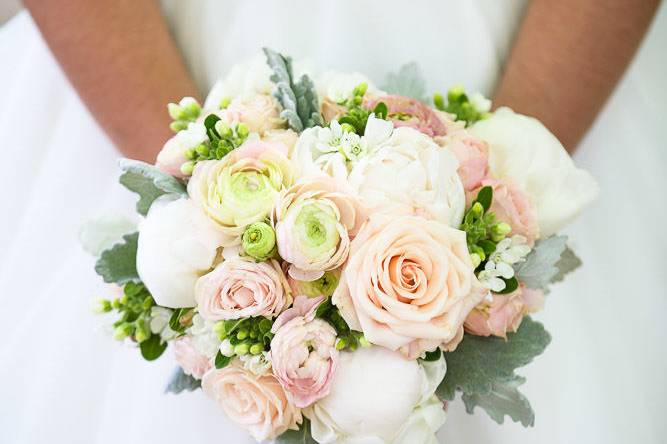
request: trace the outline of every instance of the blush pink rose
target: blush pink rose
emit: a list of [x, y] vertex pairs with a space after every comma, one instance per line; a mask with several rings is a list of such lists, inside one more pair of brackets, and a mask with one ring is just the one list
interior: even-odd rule
[[244, 123], [248, 128], [250, 132], [254, 132], [261, 135], [268, 131], [284, 127], [286, 121], [280, 117], [280, 110], [279, 105], [276, 99], [269, 95], [258, 95], [248, 96], [244, 96], [234, 99], [226, 109], [220, 112], [221, 118], [230, 123]]
[[531, 206], [526, 195], [511, 182], [507, 180], [487, 179], [482, 182], [481, 187], [467, 193], [467, 200], [469, 204], [477, 195], [480, 188], [484, 186], [491, 186], [493, 189], [493, 197], [490, 211], [496, 214], [496, 220], [508, 223], [512, 229], [511, 235], [519, 234], [527, 238], [528, 245], [532, 246], [537, 238], [539, 238], [539, 228], [535, 211]]
[[197, 379], [201, 379], [206, 372], [212, 367], [210, 359], [206, 356], [200, 353], [195, 346], [191, 337], [187, 336], [184, 336], [175, 340], [171, 344], [175, 358], [185, 374], [187, 374]]
[[217, 402], [228, 417], [245, 429], [258, 441], [271, 440], [288, 430], [298, 430], [298, 426], [302, 421], [301, 411], [290, 401], [284, 389], [275, 377], [270, 374], [259, 376], [247, 370], [237, 360], [231, 364], [221, 369], [212, 369], [205, 374], [202, 380], [202, 389], [206, 394]]
[[544, 296], [541, 291], [525, 288], [523, 285], [514, 292], [505, 295], [493, 294], [490, 300], [484, 300], [470, 312], [464, 323], [465, 330], [469, 333], [480, 336], [488, 336], [492, 335], [505, 338], [508, 332], [516, 332], [520, 325], [524, 316], [539, 310], [544, 306]]
[[274, 374], [292, 398], [297, 407], [304, 408], [329, 394], [332, 379], [337, 366], [339, 351], [335, 348], [336, 331], [328, 322], [315, 318], [316, 310], [325, 297], [309, 298], [302, 295], [296, 298], [293, 307], [283, 312], [275, 321], [272, 330], [275, 335], [271, 342], [270, 360], [272, 364]]
[[373, 96], [366, 93], [362, 106], [368, 109], [374, 109], [377, 104], [381, 102], [386, 103], [388, 110], [388, 119], [394, 123], [394, 127], [411, 127], [431, 137], [438, 136], [443, 136], [448, 133], [448, 125], [453, 124], [448, 115], [434, 109], [415, 99], [397, 95]]
[[255, 139], [245, 141], [240, 147], [233, 151], [234, 155], [237, 159], [250, 158], [259, 159], [265, 152], [276, 151], [287, 157], [288, 153], [288, 147], [283, 142], [278, 140], [270, 141], [266, 141]]
[[486, 142], [468, 135], [465, 131], [458, 131], [454, 137], [439, 137], [435, 139], [438, 144], [450, 150], [455, 156], [459, 162], [458, 173], [466, 191], [470, 191], [481, 186], [483, 180], [487, 179], [489, 174], [488, 163], [488, 147]]
[[198, 311], [204, 319], [212, 321], [236, 319], [254, 316], [263, 316], [269, 318], [273, 318], [290, 305], [292, 301], [291, 292], [286, 279], [277, 261], [271, 260], [266, 262], [258, 263], [237, 257], [233, 257], [220, 263], [214, 270], [199, 278], [195, 286], [195, 298], [197, 302]]
[[187, 128], [178, 132], [166, 142], [157, 156], [155, 164], [157, 168], [166, 173], [178, 177], [186, 177], [181, 171], [181, 166], [188, 161], [185, 154], [188, 149], [192, 149], [208, 140], [205, 127], [202, 123], [193, 122], [189, 124]]
[[481, 301], [485, 294], [481, 291], [474, 274], [464, 232], [440, 223], [413, 216], [398, 217], [373, 215], [351, 244], [350, 256], [332, 300], [351, 329], [362, 331], [370, 342], [394, 350], [399, 350], [409, 358], [413, 359], [440, 346], [453, 350], [462, 338], [463, 323], [469, 312]]

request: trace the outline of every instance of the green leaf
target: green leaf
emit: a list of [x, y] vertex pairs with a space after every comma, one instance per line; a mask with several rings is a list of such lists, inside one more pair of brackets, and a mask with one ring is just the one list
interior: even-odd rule
[[95, 265], [95, 271], [103, 278], [106, 283], [111, 283], [122, 284], [133, 281], [140, 280], [136, 268], [136, 257], [137, 245], [139, 233], [136, 232], [123, 236], [122, 242], [116, 244], [112, 247], [102, 252]]
[[437, 348], [437, 349], [431, 352], [427, 352], [426, 351], [425, 356], [422, 360], [424, 361], [431, 362], [439, 360], [442, 354], [441, 348]]
[[377, 103], [377, 104], [373, 110], [373, 114], [374, 113], [376, 118], [382, 119], [386, 119], [388, 114], [388, 109], [387, 105], [383, 102], [382, 102]]
[[388, 73], [385, 84], [382, 89], [390, 94], [395, 94], [415, 99], [427, 103], [428, 101], [426, 90], [426, 82], [418, 64], [414, 62], [402, 65], [396, 73]]
[[480, 203], [484, 209], [485, 212], [489, 210], [491, 206], [493, 197], [493, 190], [491, 186], [484, 186], [479, 191], [475, 201]]
[[179, 196], [186, 196], [187, 192], [185, 186], [174, 177], [161, 171], [154, 166], [144, 162], [128, 159], [120, 159], [119, 163], [120, 167], [124, 172], [120, 177], [119, 182], [131, 191], [137, 193], [140, 197], [136, 207], [138, 213], [145, 216], [156, 198], [166, 194], [173, 194]]
[[561, 257], [566, 250], [566, 246], [567, 236], [559, 235], [561, 236], [554, 236], [538, 241], [524, 262], [519, 263], [514, 266], [516, 277], [529, 288], [546, 290], [548, 285], [559, 273], [559, 269], [556, 264], [561, 260]]
[[300, 427], [298, 431], [290, 430], [287, 431], [275, 439], [275, 444], [317, 444], [317, 442], [312, 438], [310, 425], [310, 421], [304, 417], [303, 422]]
[[219, 139], [220, 135], [215, 128], [215, 125], [221, 118], [215, 114], [210, 114], [205, 118], [204, 123], [208, 137], [211, 140]]
[[462, 398], [468, 414], [474, 413], [474, 408], [478, 406], [485, 410], [492, 419], [499, 424], [503, 424], [505, 415], [509, 416], [514, 422], [519, 422], [525, 427], [534, 426], [535, 415], [526, 397], [518, 391], [518, 387], [525, 382], [525, 378], [518, 376], [509, 379], [496, 381], [492, 386], [491, 391], [487, 394], [463, 394]]
[[165, 393], [171, 393], [178, 394], [186, 390], [189, 391], [193, 391], [201, 387], [201, 381], [195, 378], [190, 375], [185, 374], [180, 366], [175, 368], [173, 372], [165, 389]]
[[215, 367], [216, 369], [220, 369], [225, 367], [231, 362], [232, 358], [224, 355], [223, 355], [219, 350], [215, 358]]
[[511, 277], [513, 278], [507, 279], [502, 278], [506, 285], [504, 289], [498, 292], [495, 293], [500, 294], [509, 294], [513, 292], [519, 287], [519, 283], [516, 277]]
[[566, 247], [559, 260], [555, 265], [558, 269], [558, 273], [551, 279], [550, 283], [554, 283], [562, 281], [566, 275], [580, 267], [582, 265], [582, 261], [577, 257], [573, 250], [568, 247]]
[[140, 343], [140, 347], [141, 355], [148, 361], [152, 361], [160, 357], [167, 348], [167, 342], [162, 340], [160, 336], [156, 334], [152, 334], [148, 339]]
[[494, 384], [511, 379], [515, 377], [514, 370], [531, 362], [533, 358], [542, 353], [551, 340], [550, 336], [539, 322], [534, 321], [529, 317], [525, 317], [516, 333], [509, 333], [506, 339], [495, 337], [485, 337], [466, 334], [454, 352], [444, 353], [448, 368], [446, 376], [435, 393], [442, 399], [452, 400], [457, 389], [469, 395], [476, 394], [485, 395], [490, 393]]
[[274, 95], [280, 103], [282, 107], [281, 117], [287, 120], [289, 127], [299, 133], [307, 128], [319, 125], [323, 121], [319, 112], [318, 97], [312, 80], [306, 75], [302, 75], [298, 82], [294, 83], [291, 58], [282, 55], [268, 48], [263, 48], [269, 67], [274, 71], [270, 79], [277, 85]]

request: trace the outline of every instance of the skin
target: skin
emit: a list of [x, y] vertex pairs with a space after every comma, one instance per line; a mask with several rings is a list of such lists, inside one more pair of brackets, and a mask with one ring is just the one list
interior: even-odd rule
[[[154, 0], [24, 0], [25, 4], [77, 92], [100, 124], [125, 156], [152, 162], [165, 140], [173, 134], [168, 127], [170, 122], [165, 105], [186, 96], [200, 97]], [[593, 121], [633, 57], [659, 4], [659, 0], [533, 0], [528, 9], [495, 96], [496, 106], [508, 105], [518, 112], [535, 116], [556, 134], [567, 148], [574, 149]]]

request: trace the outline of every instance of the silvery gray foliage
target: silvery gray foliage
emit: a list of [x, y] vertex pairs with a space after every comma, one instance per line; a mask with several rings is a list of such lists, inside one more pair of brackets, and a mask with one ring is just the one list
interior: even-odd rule
[[528, 287], [535, 289], [548, 290], [549, 284], [562, 280], [564, 275], [572, 271], [581, 265], [581, 261], [566, 244], [568, 237], [563, 235], [556, 235], [536, 242], [534, 247], [524, 262], [518, 263], [514, 267], [517, 278]]
[[402, 65], [396, 73], [389, 73], [382, 88], [386, 93], [393, 94], [409, 97], [425, 103], [429, 103], [426, 86], [426, 82], [418, 64], [414, 62]]
[[193, 391], [201, 387], [201, 381], [189, 375], [185, 374], [180, 366], [175, 368], [165, 389], [165, 393], [171, 393], [178, 394], [186, 390], [189, 391]]
[[119, 167], [125, 172], [120, 176], [119, 182], [131, 191], [137, 193], [140, 197], [136, 208], [138, 213], [145, 216], [153, 203], [159, 196], [171, 194], [177, 196], [186, 196], [187, 192], [186, 188], [179, 180], [172, 176], [161, 171], [156, 167], [147, 163], [135, 160], [127, 159], [119, 159]]
[[525, 427], [534, 426], [535, 415], [528, 400], [522, 393], [518, 391], [518, 387], [525, 382], [525, 378], [517, 375], [504, 380], [494, 381], [490, 392], [485, 394], [474, 393], [470, 394], [465, 393], [461, 396], [466, 408], [467, 413], [474, 414], [474, 408], [478, 406], [485, 410], [492, 419], [499, 424], [503, 424], [505, 415], [509, 416], [514, 422], [519, 422]]

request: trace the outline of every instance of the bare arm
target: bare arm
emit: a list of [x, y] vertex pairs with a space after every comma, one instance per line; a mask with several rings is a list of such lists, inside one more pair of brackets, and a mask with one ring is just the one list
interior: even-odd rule
[[631, 60], [641, 41], [659, 4], [660, 0], [533, 0], [529, 6], [503, 76], [495, 95], [495, 106], [507, 105], [519, 112], [537, 117], [553, 132], [570, 151], [574, 149], [592, 123]]
[[91, 112], [125, 156], [152, 162], [164, 142], [172, 134], [168, 127], [170, 120], [166, 110], [166, 104], [186, 96], [198, 97], [198, 94], [167, 28], [157, 4], [152, 0], [24, 0], [25, 5], [30, 11], [46, 40], [71, 82]]

